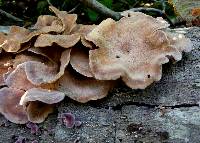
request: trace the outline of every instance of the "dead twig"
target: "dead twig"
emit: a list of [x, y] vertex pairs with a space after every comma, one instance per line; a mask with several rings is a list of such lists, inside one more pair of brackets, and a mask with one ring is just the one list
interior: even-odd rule
[[14, 16], [9, 13], [5, 12], [4, 10], [0, 9], [0, 14], [7, 17], [8, 18], [18, 22], [23, 22], [23, 20]]
[[[110, 17], [116, 20], [118, 20], [123, 16], [119, 13], [121, 12], [116, 12], [108, 8], [95, 0], [78, 0], [82, 3], [88, 7], [108, 17]], [[173, 22], [170, 19], [166, 14], [164, 11], [158, 9], [152, 8], [146, 8], [141, 7], [137, 8], [133, 8], [129, 10], [131, 11], [138, 12], [148, 13], [146, 12], [153, 12], [157, 14], [167, 20], [170, 24], [170, 25], [174, 26]]]
[[102, 4], [100, 3], [95, 0], [78, 0], [86, 6], [104, 15], [108, 17], [110, 17], [116, 20], [118, 20], [122, 17], [120, 13], [118, 12], [116, 12], [108, 8]]
[[76, 6], [69, 11], [67, 12], [69, 13], [73, 13], [80, 5], [81, 4], [77, 4]]

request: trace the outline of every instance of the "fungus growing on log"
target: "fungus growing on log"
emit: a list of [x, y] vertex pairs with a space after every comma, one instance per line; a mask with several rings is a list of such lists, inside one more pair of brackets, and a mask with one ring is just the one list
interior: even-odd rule
[[[98, 25], [88, 25], [76, 24], [77, 14], [69, 14], [64, 11], [60, 11], [54, 7], [50, 6], [50, 9], [54, 12], [56, 16], [45, 15], [39, 17], [32, 30], [28, 30], [24, 28], [16, 26], [12, 26], [9, 34], [0, 33], [0, 113], [4, 115], [7, 119], [15, 123], [23, 124], [29, 121], [36, 123], [40, 123], [44, 121], [48, 114], [52, 113], [55, 105], [63, 100], [65, 96], [82, 103], [103, 98], [109, 93], [119, 80], [120, 77], [127, 86], [133, 89], [144, 89], [152, 83], [161, 79], [162, 69], [162, 64], [168, 63], [171, 58], [177, 61], [182, 59], [182, 51], [187, 52], [191, 50], [191, 41], [184, 36], [181, 31], [168, 28], [169, 24], [161, 18], [154, 18], [139, 12], [134, 12], [126, 11], [121, 13], [124, 17], [117, 21], [109, 18], [103, 21]], [[75, 117], [70, 114], [63, 114], [62, 118], [65, 125], [70, 128], [76, 126]], [[77, 120], [77, 126], [82, 123]], [[82, 44], [78, 43], [80, 40]]]
[[7, 52], [17, 52], [21, 47], [22, 43], [25, 43], [24, 40], [26, 36], [30, 33], [29, 30], [26, 29], [21, 27], [15, 26], [11, 26], [10, 30], [8, 34], [9, 35], [0, 35], [1, 38], [0, 43], [1, 41], [0, 46], [1, 48], [2, 46], [2, 50], [3, 49]]
[[54, 43], [55, 43], [60, 46], [64, 48], [69, 48], [74, 46], [80, 39], [80, 38], [79, 34], [65, 35], [53, 35], [47, 34], [43, 34], [39, 36], [36, 41], [34, 45], [36, 47], [43, 47], [52, 46], [53, 44]]
[[83, 103], [87, 102], [91, 100], [95, 100], [100, 99], [106, 96], [110, 90], [114, 87], [115, 83], [115, 81], [103, 81], [97, 80], [93, 78], [89, 78], [79, 75], [78, 75], [72, 71], [66, 70], [65, 69], [65, 74], [60, 78], [58, 82], [59, 84], [58, 91], [65, 93], [65, 95], [79, 102]]
[[75, 70], [81, 74], [87, 77], [93, 77], [91, 70], [89, 66], [89, 51], [85, 49], [81, 48], [73, 48], [71, 52], [70, 59], [70, 63], [74, 69]]
[[84, 46], [90, 48], [91, 50], [93, 46], [91, 42], [87, 41], [85, 38], [85, 36], [93, 30], [96, 26], [97, 25], [86, 25], [78, 24], [72, 31], [71, 33], [75, 33], [73, 34], [78, 33], [81, 37], [81, 42]]
[[10, 67], [11, 68], [13, 64], [13, 60], [11, 55], [9, 55], [5, 54], [4, 57], [1, 53], [0, 58], [0, 86], [5, 85], [4, 77], [4, 73], [5, 75], [8, 71]]
[[52, 6], [49, 7], [52, 12], [54, 12], [57, 17], [61, 20], [62, 24], [62, 31], [64, 31], [64, 34], [70, 34], [71, 30], [76, 26], [77, 14], [69, 14], [65, 11], [60, 11], [56, 8]]
[[166, 24], [150, 16], [140, 13], [134, 13], [129, 17], [125, 17], [121, 19], [117, 22], [111, 19], [106, 19], [101, 23], [91, 32], [86, 36], [86, 39], [94, 43], [99, 48], [94, 50], [90, 50], [89, 56], [90, 66], [93, 73], [96, 78], [100, 80], [115, 80], [121, 77], [126, 84], [133, 89], [144, 89], [153, 82], [161, 79], [162, 69], [161, 65], [169, 61], [168, 56], [173, 57], [176, 61], [180, 60], [182, 56], [181, 53], [184, 49], [175, 46], [178, 45], [170, 46], [170, 39], [168, 39], [167, 34], [163, 29], [167, 29]]
[[[55, 16], [47, 15], [42, 15], [40, 16], [39, 16], [36, 23], [35, 24], [32, 29], [35, 29], [40, 30], [38, 29], [42, 30], [40, 29], [45, 28], [47, 29], [47, 27], [50, 28], [48, 27], [55, 25], [53, 24], [59, 23], [59, 19]], [[63, 27], [61, 25], [61, 21], [59, 26], [58, 24], [58, 26]], [[55, 26], [55, 28], [62, 29], [60, 28], [59, 28]]]
[[23, 106], [19, 105], [19, 100], [20, 102], [21, 97], [24, 93], [24, 91], [22, 90], [11, 88], [10, 88], [5, 87], [0, 89], [0, 113], [4, 115], [8, 120], [14, 123], [23, 124], [29, 121], [28, 120], [25, 110], [24, 111]]
[[64, 93], [56, 91], [51, 91], [44, 89], [33, 88], [29, 90], [21, 97], [20, 104], [21, 106], [22, 104], [24, 108], [27, 113], [28, 119], [30, 121], [34, 123], [39, 123], [43, 122], [48, 115], [49, 114], [53, 112], [53, 108], [55, 104], [63, 100], [65, 96]]
[[45, 83], [52, 83], [59, 79], [64, 73], [65, 69], [68, 64], [70, 60], [70, 53], [71, 49], [66, 49], [62, 54], [60, 60], [60, 65], [59, 72], [57, 72], [57, 66], [49, 66], [39, 62], [27, 62], [26, 66], [25, 67], [26, 74], [28, 79], [32, 83], [36, 85], [39, 85]]

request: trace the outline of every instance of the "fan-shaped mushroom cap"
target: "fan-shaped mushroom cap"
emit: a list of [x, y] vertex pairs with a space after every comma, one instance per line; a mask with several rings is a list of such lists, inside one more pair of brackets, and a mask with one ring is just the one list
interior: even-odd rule
[[0, 86], [3, 85], [5, 85], [4, 77], [4, 73], [5, 75], [7, 73], [9, 68], [13, 65], [13, 60], [11, 55], [8, 55], [4, 53], [4, 55], [0, 55]]
[[58, 63], [60, 62], [60, 58], [62, 53], [64, 50], [64, 49], [58, 46], [52, 46], [50, 47], [42, 47], [44, 48], [37, 47], [37, 48], [35, 47], [29, 48], [28, 51], [37, 55], [43, 56], [43, 57], [47, 58], [50, 62], [54, 63]]
[[16, 89], [14, 89], [5, 87], [0, 89], [0, 113], [4, 115], [9, 121], [20, 124], [23, 124], [29, 121], [28, 120], [25, 110], [24, 111], [23, 106], [19, 105], [19, 104], [21, 97], [24, 93], [24, 91]]
[[75, 33], [74, 34], [76, 33], [80, 34], [81, 37], [81, 41], [84, 46], [92, 49], [92, 45], [93, 46], [91, 42], [87, 41], [85, 38], [86, 35], [93, 30], [96, 26], [97, 25], [86, 25], [78, 24], [72, 31], [71, 33]]
[[54, 104], [59, 102], [63, 100], [65, 96], [64, 93], [56, 91], [50, 91], [45, 89], [33, 88], [29, 90], [22, 96], [22, 97], [20, 101], [20, 105], [24, 105], [23, 106], [25, 109], [26, 110], [29, 121], [36, 123], [40, 123], [43, 122], [48, 115], [49, 114], [53, 112], [53, 110]]
[[191, 43], [190, 39], [186, 38], [184, 35], [184, 31], [181, 31], [181, 29], [166, 29], [165, 31], [170, 42], [170, 45], [176, 47], [179, 51], [190, 52], [192, 49], [192, 41]]
[[60, 78], [58, 82], [59, 84], [58, 91], [65, 93], [65, 95], [79, 102], [83, 103], [87, 102], [91, 100], [95, 100], [100, 99], [106, 96], [110, 90], [114, 87], [114, 82], [112, 81], [100, 81], [93, 78], [89, 78], [79, 75], [73, 74], [71, 71], [65, 70], [65, 74]]
[[25, 42], [23, 41], [26, 36], [30, 33], [29, 30], [26, 29], [21, 27], [15, 26], [11, 26], [10, 31], [8, 34], [9, 35], [0, 35], [1, 38], [0, 43], [1, 41], [0, 46], [1, 47], [7, 52], [16, 52], [21, 48], [21, 44]]
[[137, 12], [130, 17], [124, 17], [117, 22], [111, 19], [105, 20], [86, 36], [86, 39], [93, 42], [99, 48], [94, 50], [90, 50], [89, 57], [90, 62], [90, 66], [95, 78], [103, 80], [113, 80], [122, 77], [122, 80], [130, 87], [134, 89], [141, 88], [139, 89], [144, 89], [154, 81], [160, 80], [161, 76], [161, 65], [169, 61], [168, 56], [172, 56], [176, 60], [181, 60], [181, 51], [175, 47], [170, 45], [170, 43], [165, 32], [160, 29], [166, 28], [166, 24], [150, 16]]
[[76, 26], [77, 14], [69, 14], [65, 11], [60, 11], [56, 8], [52, 6], [50, 6], [49, 9], [54, 12], [57, 17], [61, 20], [63, 26], [62, 28], [62, 32], [63, 30], [65, 34], [70, 34], [71, 30]]
[[25, 65], [27, 64], [21, 63], [23, 64], [19, 64], [14, 71], [13, 70], [10, 74], [9, 73], [5, 79], [5, 82], [7, 86], [14, 88], [23, 90], [27, 90], [31, 88], [35, 87], [27, 78], [26, 73], [24, 69], [25, 69]]
[[60, 46], [65, 48], [69, 48], [73, 46], [80, 40], [80, 36], [79, 34], [65, 35], [53, 35], [47, 34], [43, 34], [39, 36], [36, 41], [34, 45], [36, 47], [41, 47], [52, 46], [54, 42], [55, 43], [58, 44]]
[[91, 70], [89, 66], [89, 51], [87, 49], [81, 48], [72, 48], [70, 59], [70, 63], [74, 69], [75, 70], [81, 74], [87, 77], [93, 77]]
[[[54, 22], [59, 20], [57, 17], [49, 15], [42, 15], [40, 16], [39, 16], [36, 23], [33, 27], [33, 29], [41, 29], [47, 26], [51, 26], [53, 23]], [[62, 27], [62, 25], [59, 26]], [[61, 29], [60, 27], [59, 29]]]
[[39, 85], [45, 83], [52, 83], [59, 79], [64, 73], [65, 69], [69, 62], [70, 58], [70, 53], [71, 49], [66, 49], [62, 54], [60, 60], [60, 69], [58, 73], [57, 70], [57, 66], [49, 66], [39, 62], [33, 62], [35, 61], [30, 62], [26, 62], [26, 64], [25, 69], [28, 80], [35, 85]]
[[40, 57], [34, 55], [24, 54], [26, 53], [22, 54], [18, 54], [16, 55], [14, 60], [13, 61], [13, 68], [16, 68], [17, 66], [18, 65], [28, 61], [32, 61], [45, 62], [43, 61], [45, 60]]

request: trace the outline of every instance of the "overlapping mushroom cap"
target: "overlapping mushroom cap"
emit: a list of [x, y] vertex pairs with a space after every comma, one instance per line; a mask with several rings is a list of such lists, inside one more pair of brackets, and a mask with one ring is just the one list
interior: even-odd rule
[[25, 111], [21, 105], [19, 105], [19, 100], [20, 102], [21, 96], [25, 93], [23, 92], [25, 91], [16, 89], [10, 88], [5, 87], [0, 89], [0, 113], [4, 115], [7, 119], [15, 123], [22, 124], [28, 122], [28, 119]]
[[172, 57], [176, 60], [181, 60], [181, 53], [186, 47], [182, 49], [170, 44], [171, 40], [167, 37], [167, 33], [162, 30], [167, 28], [165, 23], [159, 20], [147, 15], [141, 13], [135, 12], [129, 17], [125, 17], [121, 19], [117, 22], [111, 19], [106, 19], [101, 23], [91, 32], [86, 36], [86, 39], [94, 43], [99, 48], [94, 50], [90, 50], [89, 58], [90, 62], [90, 66], [93, 73], [96, 78], [100, 80], [113, 80], [117, 79], [121, 77], [124, 82], [130, 87], [134, 89], [141, 88], [139, 89], [144, 89], [154, 81], [160, 80], [161, 76], [161, 65], [169, 61], [168, 56]]
[[59, 85], [58, 90], [65, 93], [66, 95], [67, 96], [79, 102], [83, 103], [87, 102], [91, 100], [95, 100], [100, 99], [106, 96], [108, 93], [114, 86], [116, 82], [114, 81], [103, 81], [97, 80], [93, 78], [89, 78], [79, 75], [78, 75], [73, 72], [69, 70], [65, 70], [65, 72], [64, 76], [59, 79]]
[[59, 102], [63, 100], [65, 96], [64, 93], [56, 91], [52, 91], [44, 89], [35, 88], [31, 88], [33, 89], [28, 90], [22, 97], [20, 101], [20, 105], [23, 105], [27, 113], [28, 119], [30, 121], [35, 123], [39, 123], [43, 122], [48, 115], [48, 114], [53, 112], [53, 110], [54, 104]]
[[[7, 119], [13, 122], [22, 124], [28, 121], [39, 123], [43, 122], [48, 115], [55, 109], [55, 104], [61, 102], [65, 96], [82, 103], [103, 98], [109, 93], [119, 80], [116, 80], [121, 77], [124, 82], [130, 87], [134, 89], [141, 88], [145, 88], [153, 82], [160, 80], [162, 71], [162, 64], [168, 62], [170, 56], [176, 60], [180, 60], [182, 51], [189, 51], [191, 48], [191, 42], [178, 31], [167, 28], [169, 24], [161, 18], [154, 18], [141, 13], [127, 11], [121, 14], [126, 16], [118, 21], [107, 19], [98, 25], [88, 25], [76, 24], [77, 14], [69, 14], [64, 11], [60, 11], [56, 8], [51, 6], [50, 9], [54, 12], [55, 16], [45, 15], [39, 17], [36, 23], [31, 30], [16, 26], [12, 26], [10, 32], [6, 34], [0, 32], [0, 113], [4, 115]], [[67, 119], [63, 122], [67, 123]]]
[[29, 35], [30, 31], [26, 29], [21, 27], [15, 26], [11, 26], [10, 31], [8, 34], [9, 35], [3, 35], [3, 34], [1, 35], [0, 46], [1, 47], [7, 52], [17, 52], [20, 48], [21, 50], [21, 44], [26, 42], [23, 40], [25, 39], [27, 35]]

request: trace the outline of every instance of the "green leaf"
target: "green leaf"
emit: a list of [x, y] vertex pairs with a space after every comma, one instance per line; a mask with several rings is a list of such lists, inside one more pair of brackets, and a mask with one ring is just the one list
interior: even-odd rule
[[97, 19], [99, 15], [99, 14], [94, 11], [90, 9], [87, 9], [87, 13], [90, 20], [94, 22], [98, 20]]
[[111, 9], [112, 9], [112, 2], [114, 1], [110, 0], [98, 0], [98, 1], [107, 7]]
[[46, 10], [47, 12], [48, 4], [46, 0], [45, 0], [43, 1], [39, 1], [37, 5], [37, 11], [39, 14], [43, 14]]

